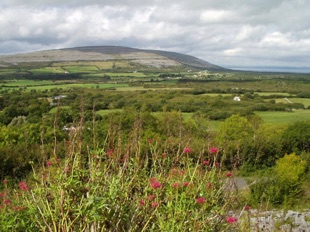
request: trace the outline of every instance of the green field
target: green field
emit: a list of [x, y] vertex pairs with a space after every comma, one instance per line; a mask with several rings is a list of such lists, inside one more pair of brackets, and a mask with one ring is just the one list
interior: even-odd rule
[[272, 124], [288, 124], [293, 123], [297, 121], [301, 121], [310, 120], [310, 110], [296, 110], [292, 112], [268, 112], [270, 111], [262, 112], [255, 112], [257, 115], [261, 117], [264, 121], [264, 122]]
[[0, 82], [0, 84], [2, 84], [6, 86], [12, 87], [16, 87], [16, 86], [20, 87], [37, 86], [51, 85], [55, 83], [53, 81], [45, 80], [40, 81], [34, 80], [12, 80], [14, 81], [10, 81]]
[[254, 94], [258, 94], [260, 96], [270, 96], [275, 95], [284, 96], [288, 96], [292, 95], [284, 92], [254, 92]]
[[33, 69], [29, 69], [29, 73], [30, 72], [34, 74], [53, 74], [57, 73], [55, 74], [65, 73], [66, 71], [60, 67], [42, 67], [44, 68]]
[[97, 70], [99, 69], [95, 66], [88, 66], [90, 65], [85, 66], [81, 65], [83, 66], [69, 66], [61, 67], [65, 70], [70, 73], [91, 73], [99, 71]]

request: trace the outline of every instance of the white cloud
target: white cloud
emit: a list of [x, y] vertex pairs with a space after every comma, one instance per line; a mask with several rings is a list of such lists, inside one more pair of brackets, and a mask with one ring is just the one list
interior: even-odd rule
[[160, 0], [149, 1], [141, 0], [65, 0], [3, 0], [0, 4], [0, 54], [21, 52], [66, 47], [94, 45], [117, 45], [143, 48], [168, 50], [186, 53], [226, 67], [240, 65], [272, 64], [286, 66], [307, 66], [310, 58], [310, 31], [309, 27], [310, 15], [308, 10], [310, 6], [310, 1], [304, 0], [253, 0], [249, 1], [239, 0], [210, 0], [206, 1], [196, 0], [172, 0], [168, 1]]
[[203, 23], [219, 23], [223, 22], [225, 23], [229, 22], [235, 17], [234, 13], [226, 10], [205, 10], [201, 13], [200, 18]]

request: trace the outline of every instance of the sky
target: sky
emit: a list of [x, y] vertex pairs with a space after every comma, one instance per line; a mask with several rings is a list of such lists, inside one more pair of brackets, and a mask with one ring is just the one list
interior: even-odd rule
[[208, 62], [228, 68], [246, 67], [310, 68], [310, 0], [152, 0], [50, 0], [0, 0], [0, 54], [13, 54], [44, 50], [84, 46], [110, 45], [149, 49], [173, 51], [195, 56]]

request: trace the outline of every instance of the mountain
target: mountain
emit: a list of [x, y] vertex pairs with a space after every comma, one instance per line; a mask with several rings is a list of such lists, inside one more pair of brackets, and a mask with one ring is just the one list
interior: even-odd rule
[[0, 56], [0, 65], [3, 66], [20, 63], [39, 62], [75, 61], [96, 61], [119, 60], [125, 60], [143, 65], [159, 68], [161, 67], [180, 66], [204, 70], [217, 71], [224, 71], [226, 69], [190, 55], [167, 51], [155, 50], [149, 50], [118, 46], [88, 46], [84, 47], [67, 48], [52, 50], [40, 51], [22, 54], [7, 55]]

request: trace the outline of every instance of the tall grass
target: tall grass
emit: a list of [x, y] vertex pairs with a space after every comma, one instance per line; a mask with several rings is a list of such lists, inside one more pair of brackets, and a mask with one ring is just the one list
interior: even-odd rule
[[[66, 142], [65, 157], [60, 159], [56, 149], [52, 156], [41, 166], [34, 168], [28, 179], [15, 184], [5, 180], [3, 184], [4, 189], [1, 193], [0, 226], [0, 231], [240, 231], [239, 219], [236, 215], [236, 209], [240, 204], [240, 196], [234, 184], [233, 173], [221, 169], [220, 150], [214, 147], [206, 152], [192, 150], [189, 142], [180, 141], [172, 145], [171, 141], [164, 141], [154, 138], [143, 141], [140, 136], [141, 132], [138, 119], [126, 143], [121, 138], [121, 131], [116, 132], [113, 125], [105, 139], [105, 144], [101, 147], [96, 147], [97, 139], [94, 135], [93, 144], [84, 144], [82, 129], [71, 132]], [[82, 121], [79, 128], [83, 128]]]

